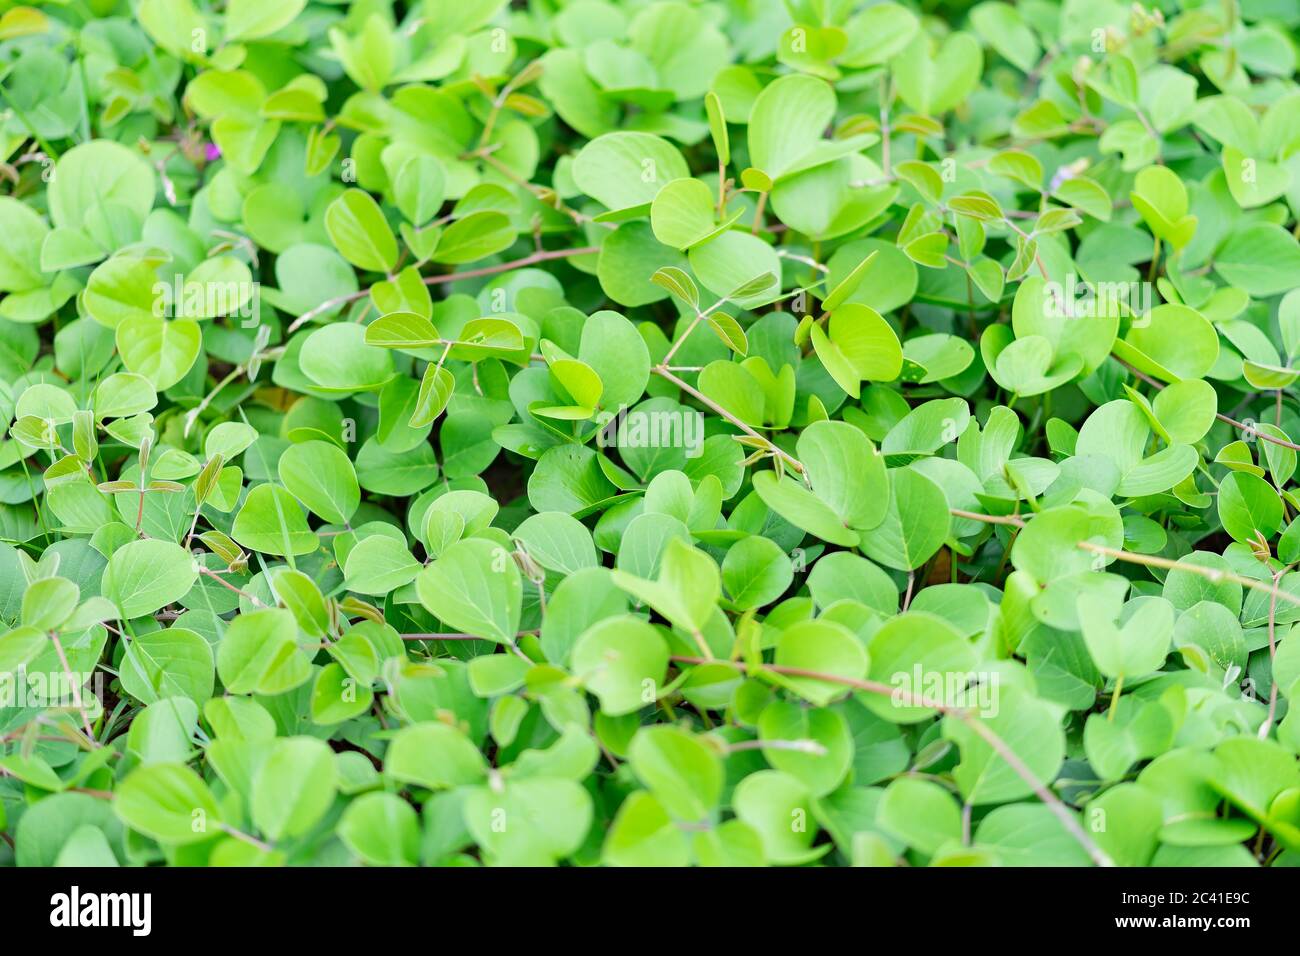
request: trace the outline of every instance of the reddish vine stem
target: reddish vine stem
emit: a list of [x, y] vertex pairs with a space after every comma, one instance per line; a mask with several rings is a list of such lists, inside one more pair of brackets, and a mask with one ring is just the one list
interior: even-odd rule
[[251, 594], [224, 580], [215, 572], [207, 568], [199, 568], [200, 573], [240, 596], [246, 598], [257, 607], [267, 607], [256, 595]]
[[[491, 275], [555, 259], [598, 253], [601, 247], [588, 246], [561, 250], [540, 250], [522, 258], [477, 269], [424, 277], [422, 281], [428, 286]], [[328, 299], [304, 313], [292, 322], [285, 331], [287, 336], [316, 317], [335, 308], [362, 299], [369, 295], [371, 290], [369, 288]]]
[[[403, 641], [471, 641], [475, 640], [482, 641], [490, 641], [490, 639], [470, 634], [449, 632], [451, 633], [405, 633], [398, 635]], [[536, 635], [540, 632], [536, 629], [516, 632], [516, 636]]]
[[[1216, 413], [1215, 418], [1244, 432], [1249, 436], [1262, 439], [1271, 443], [1294, 450], [1300, 451], [1300, 445], [1265, 433], [1252, 426], [1221, 413]], [[1138, 378], [1158, 390], [1164, 390], [1165, 384], [1142, 372], [1126, 362], [1116, 359], [1119, 363], [1130, 371]], [[1278, 416], [1280, 422], [1280, 412], [1281, 390], [1278, 389]]]
[[[1081, 541], [1076, 545], [1082, 549], [1109, 556], [1122, 561], [1168, 570], [1175, 570], [1195, 574], [1213, 581], [1232, 581], [1244, 587], [1300, 605], [1300, 597], [1280, 588], [1275, 584], [1271, 586], [1266, 582], [1242, 575], [1189, 563], [1181, 563], [1170, 559], [1124, 551], [1088, 541]], [[1026, 523], [1024, 519], [1016, 515], [1001, 516], [987, 515], [956, 509], [949, 509], [952, 515], [991, 524], [1003, 524], [1023, 528]]]
[[448, 273], [425, 277], [423, 281], [427, 286], [486, 276], [551, 260], [598, 253], [601, 249], [597, 245], [559, 250], [540, 250], [520, 259], [457, 273]]
[[784, 462], [800, 474], [804, 473], [804, 466], [800, 461], [780, 448], [776, 444], [680, 378], [675, 375], [662, 364], [651, 370], [679, 388], [734, 425], [750, 437], [765, 443], [770, 453], [780, 457]]
[[1076, 545], [1081, 549], [1110, 556], [1123, 561], [1157, 568], [1190, 572], [1214, 581], [1232, 581], [1252, 590], [1282, 598], [1294, 604], [1300, 605], [1300, 596], [1270, 585], [1262, 581], [1244, 576], [1188, 563], [1181, 563], [1168, 559], [1128, 552], [1083, 540]]
[[[909, 706], [929, 707], [963, 722], [992, 748], [1033, 791], [1060, 821], [1065, 829], [1079, 843], [1098, 866], [1110, 867], [1115, 865], [1107, 854], [1091, 840], [1074, 815], [1061, 799], [1042, 783], [1005, 741], [968, 710], [952, 706], [925, 696], [900, 690], [880, 682], [845, 677], [801, 668], [763, 664], [759, 669], [781, 674], [820, 680], [871, 693], [892, 696], [903, 694]], [[719, 663], [696, 657], [672, 656], [671, 661], [692, 664]], [[727, 662], [751, 674], [754, 670], [745, 662]]]
[[1273, 574], [1273, 588], [1271, 597], [1267, 624], [1270, 659], [1270, 671], [1271, 683], [1267, 719], [1260, 727], [1259, 734], [1261, 739], [1266, 738], [1276, 716], [1278, 685], [1274, 667], [1276, 652], [1276, 618], [1277, 598], [1279, 593], [1278, 584], [1283, 572], [1279, 570]]
[[95, 737], [94, 732], [91, 726], [81, 693], [81, 687], [71, 670], [68, 659], [56, 632], [50, 630], [49, 637], [55, 650], [66, 678], [69, 681], [75, 707], [82, 719], [84, 731], [92, 749], [101, 746]]

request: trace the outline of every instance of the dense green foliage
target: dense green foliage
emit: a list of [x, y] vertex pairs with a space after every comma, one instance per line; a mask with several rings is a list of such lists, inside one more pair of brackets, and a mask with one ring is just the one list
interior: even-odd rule
[[22, 865], [547, 864], [1281, 865], [1300, 861], [1300, 631], [1300, 499], [1296, 492], [1300, 334], [1300, 113], [1294, 0], [869, 4], [853, 0], [357, 0], [76, 0], [28, 7], [0, 1], [0, 729], [0, 862]]

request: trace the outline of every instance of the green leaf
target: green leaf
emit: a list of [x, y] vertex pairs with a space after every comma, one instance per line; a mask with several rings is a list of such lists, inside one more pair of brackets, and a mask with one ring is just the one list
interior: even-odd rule
[[697, 179], [683, 178], [668, 182], [656, 195], [651, 206], [651, 224], [656, 238], [662, 243], [684, 251], [710, 238], [721, 228], [715, 223], [713, 195], [707, 186]]
[[1230, 472], [1220, 486], [1218, 500], [1218, 514], [1224, 529], [1235, 539], [1242, 542], [1267, 541], [1279, 530], [1283, 520], [1284, 510], [1282, 501], [1273, 487], [1262, 479], [1244, 472]]
[[365, 330], [361, 326], [349, 323], [337, 323], [325, 326], [311, 333], [303, 343], [299, 356], [300, 369], [313, 384], [327, 391], [342, 393], [379, 390], [393, 375], [392, 358], [386, 350], [367, 343]]
[[792, 75], [780, 78], [767, 86], [755, 101], [749, 123], [749, 160], [773, 182], [788, 174], [806, 166], [801, 165], [814, 143], [820, 142], [823, 130], [828, 126], [835, 112], [836, 97], [831, 85], [810, 76]]
[[1186, 190], [1182, 182], [1172, 171], [1162, 166], [1150, 166], [1138, 173], [1130, 199], [1156, 237], [1167, 242], [1176, 249], [1180, 249], [1190, 242], [1196, 229], [1197, 218], [1187, 214], [1188, 200]]
[[325, 742], [312, 737], [299, 737], [277, 739], [253, 776], [251, 812], [253, 821], [260, 831], [273, 841], [305, 835], [318, 823], [333, 803], [336, 791], [336, 775], [334, 754]]
[[893, 691], [888, 697], [871, 695], [860, 698], [867, 707], [886, 720], [896, 723], [912, 723], [935, 714], [929, 700], [951, 706], [966, 705], [971, 695], [967, 690], [976, 658], [973, 648], [951, 624], [927, 612], [910, 611], [891, 618], [878, 629], [867, 644], [871, 659], [869, 678], [891, 687]]
[[765, 708], [759, 718], [758, 730], [765, 758], [774, 768], [798, 778], [814, 796], [821, 797], [835, 790], [845, 779], [852, 768], [855, 752], [852, 734], [847, 721], [837, 710], [821, 708], [810, 709], [791, 701], [774, 701]]
[[278, 463], [278, 474], [286, 489], [313, 513], [331, 523], [346, 524], [355, 513], [360, 503], [360, 491], [352, 461], [333, 443], [314, 440], [292, 445], [285, 450]]
[[476, 746], [461, 733], [446, 724], [425, 722], [408, 725], [396, 734], [388, 748], [384, 766], [384, 773], [395, 780], [432, 789], [441, 789], [472, 784], [484, 779], [488, 768]]
[[349, 804], [338, 824], [338, 836], [353, 854], [367, 864], [373, 866], [414, 866], [418, 861], [420, 842], [419, 821], [414, 808], [394, 794], [378, 792], [364, 794]]
[[193, 366], [202, 349], [202, 332], [198, 324], [188, 319], [168, 320], [151, 316], [132, 316], [124, 319], [116, 326], [116, 343], [124, 364], [128, 370], [145, 378], [159, 391], [167, 390], [183, 379]]
[[698, 821], [706, 818], [716, 807], [721, 797], [724, 779], [722, 764], [715, 753], [697, 737], [673, 726], [654, 726], [640, 729], [633, 738], [628, 750], [628, 759], [637, 778], [654, 794], [668, 814], [681, 821]]
[[422, 568], [403, 543], [381, 534], [376, 534], [362, 540], [349, 552], [345, 568], [345, 579], [348, 589], [363, 594], [384, 595], [415, 580]]
[[[977, 5], [970, 12], [972, 24], [981, 37], [1001, 55], [1026, 73], [1030, 72], [1041, 56], [1042, 50], [1035, 34], [1014, 6], [999, 2], [985, 2]], [[1037, 182], [1030, 184], [1036, 186]]]
[[159, 700], [178, 696], [188, 698], [200, 706], [212, 696], [215, 671], [212, 648], [205, 639], [193, 631], [174, 626], [166, 629], [139, 635], [127, 645], [119, 671], [123, 688], [142, 703], [151, 704]]
[[297, 646], [298, 628], [292, 613], [278, 608], [268, 608], [239, 615], [228, 627], [217, 648], [217, 671], [227, 691], [236, 694], [254, 693], [269, 694], [282, 693], [304, 684], [311, 676], [310, 660]]
[[502, 644], [514, 645], [519, 627], [522, 597], [522, 584], [518, 568], [508, 551], [490, 540], [479, 538], [459, 541], [449, 547], [434, 561], [418, 573], [416, 585], [420, 601], [428, 610], [453, 628]]
[[235, 541], [249, 549], [275, 555], [290, 556], [309, 554], [317, 548], [320, 539], [310, 529], [299, 502], [286, 490], [276, 485], [262, 484], [253, 488], [248, 494], [235, 519], [231, 534]]
[[133, 829], [163, 843], [181, 845], [207, 840], [219, 828], [222, 818], [216, 799], [202, 779], [192, 770], [182, 764], [159, 763], [138, 768], [123, 780], [115, 795], [113, 809], [121, 820]]
[[[549, 865], [575, 852], [588, 832], [593, 815], [591, 797], [580, 784], [560, 778], [537, 777], [514, 781], [499, 789], [476, 787], [466, 798], [464, 811], [467, 828], [490, 862], [500, 865], [529, 866]], [[518, 826], [502, 828], [499, 822], [504, 819], [517, 821]]]
[[800, 435], [796, 449], [813, 494], [833, 511], [847, 528], [871, 528], [878, 524], [886, 514], [888, 499], [887, 482], [884, 461], [870, 441], [858, 430], [844, 423], [825, 421], [812, 423]]
[[582, 149], [574, 159], [572, 175], [578, 188], [613, 212], [641, 213], [652, 201], [662, 187], [671, 181], [689, 176], [689, 169], [677, 149], [660, 137], [640, 132], [612, 132], [595, 138]]
[[893, 469], [889, 477], [890, 493], [885, 514], [879, 523], [861, 533], [859, 547], [865, 555], [886, 566], [907, 572], [919, 567], [941, 547], [949, 534], [950, 524], [947, 500], [939, 486], [919, 472], [908, 468]]
[[604, 845], [602, 856], [603, 862], [615, 866], [685, 866], [689, 864], [690, 854], [685, 835], [680, 831], [656, 798], [642, 790], [630, 795], [621, 806]]
[[668, 647], [655, 628], [629, 615], [605, 619], [583, 633], [573, 648], [571, 659], [574, 672], [599, 699], [602, 712], [611, 716], [633, 713], [656, 700], [662, 687], [668, 662]]
[[[852, 680], [862, 680], [867, 672], [868, 656], [861, 644], [847, 628], [826, 620], [800, 622], [784, 630], [778, 642], [774, 661], [777, 666]], [[844, 684], [816, 677], [780, 675], [780, 680], [795, 693], [819, 706], [823, 706], [848, 692]]]
[[982, 54], [978, 41], [968, 33], [952, 33], [936, 52], [930, 39], [925, 33], [919, 32], [909, 45], [894, 58], [891, 65], [899, 94], [907, 105], [922, 114], [938, 115], [952, 109], [966, 98], [977, 83], [983, 64]]
[[1214, 262], [1215, 271], [1226, 281], [1254, 296], [1264, 297], [1281, 294], [1291, 289], [1296, 269], [1300, 267], [1300, 243], [1283, 229], [1271, 223], [1255, 223], [1235, 229], [1218, 250]]
[[657, 611], [677, 626], [695, 632], [702, 630], [712, 614], [721, 591], [721, 577], [718, 567], [708, 555], [675, 537], [663, 551], [657, 579], [652, 581], [618, 570], [613, 572], [614, 583]]
[[389, 272], [393, 269], [398, 257], [397, 243], [375, 200], [361, 189], [349, 189], [332, 202], [325, 213], [324, 224], [331, 240], [344, 258], [359, 268], [371, 271]]
[[944, 719], [943, 734], [958, 746], [962, 757], [952, 773], [962, 796], [969, 803], [979, 806], [991, 803], [1004, 803], [1029, 797], [1035, 790], [1016, 770], [1023, 769], [1037, 784], [1046, 785], [1057, 775], [1065, 754], [1065, 739], [1058, 720], [1050, 706], [1015, 688], [1001, 688], [996, 713], [980, 713], [970, 719], [999, 738], [1022, 767], [1016, 767], [991, 745], [987, 736], [976, 731], [973, 726], [950, 715]]
[[723, 586], [732, 603], [742, 611], [771, 603], [787, 590], [793, 579], [793, 571], [790, 559], [776, 543], [767, 538], [751, 537], [738, 542], [728, 550], [721, 569]]
[[113, 601], [124, 619], [140, 617], [154, 612], [184, 597], [197, 580], [198, 574], [190, 554], [174, 543], [150, 539], [127, 543], [114, 552], [104, 572], [102, 588], [106, 597]]
[[1169, 651], [1174, 619], [1172, 605], [1162, 597], [1138, 598], [1127, 607], [1121, 626], [1116, 626], [1115, 611], [1103, 597], [1091, 594], [1082, 594], [1078, 597], [1079, 617], [1088, 650], [1101, 673], [1113, 678], [1144, 676], [1161, 667]]
[[765, 288], [745, 295], [732, 295], [736, 290], [741, 289], [758, 275], [770, 274], [779, 278], [782, 274], [780, 259], [770, 245], [753, 235], [734, 231], [727, 231], [694, 246], [688, 251], [688, 259], [695, 276], [704, 287], [718, 296], [727, 296], [739, 307], [749, 309], [776, 297]]
[[902, 777], [892, 782], [885, 790], [877, 810], [877, 818], [881, 827], [893, 836], [921, 852], [932, 855], [946, 842], [961, 839], [961, 809], [951, 794], [935, 783], [914, 778]]
[[443, 232], [432, 257], [437, 263], [458, 264], [474, 262], [504, 250], [515, 242], [516, 232], [508, 217], [502, 213], [489, 210], [479, 210], [456, 221]]
[[1181, 305], [1165, 304], [1153, 308], [1144, 323], [1135, 323], [1123, 340], [1117, 341], [1114, 346], [1115, 354], [1144, 372], [1170, 382], [1204, 377], [1219, 357], [1219, 340], [1213, 326], [1200, 313]]

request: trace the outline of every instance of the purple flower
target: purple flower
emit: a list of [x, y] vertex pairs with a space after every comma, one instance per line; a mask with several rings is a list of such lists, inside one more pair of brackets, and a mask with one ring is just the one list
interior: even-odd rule
[[213, 162], [221, 157], [221, 149], [214, 143], [207, 143], [205, 146], [205, 158], [207, 162]]
[[1074, 178], [1082, 173], [1088, 167], [1088, 160], [1081, 158], [1067, 165], [1058, 168], [1051, 179], [1049, 186], [1049, 192], [1057, 190], [1065, 182]]

